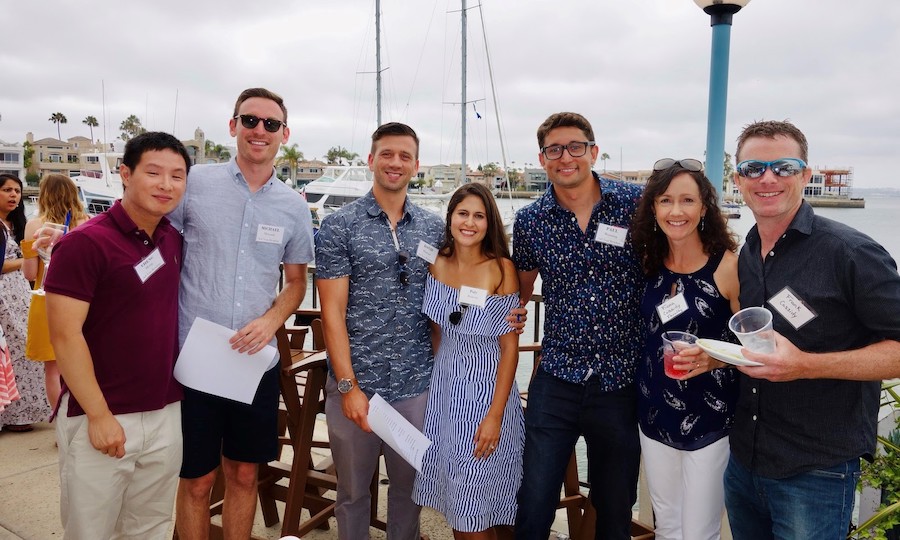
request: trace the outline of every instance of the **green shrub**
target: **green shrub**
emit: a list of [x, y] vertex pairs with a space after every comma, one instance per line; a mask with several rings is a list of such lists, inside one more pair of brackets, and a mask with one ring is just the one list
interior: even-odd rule
[[[868, 520], [860, 525], [848, 538], [887, 540], [898, 537], [900, 521], [900, 416], [898, 416], [896, 428], [886, 437], [877, 437], [881, 444], [872, 463], [863, 462], [860, 487], [866, 486], [881, 490], [882, 498], [878, 511]], [[900, 396], [897, 391], [900, 386], [900, 382], [891, 382], [883, 385], [888, 398], [881, 404], [890, 406], [895, 410], [900, 411]]]

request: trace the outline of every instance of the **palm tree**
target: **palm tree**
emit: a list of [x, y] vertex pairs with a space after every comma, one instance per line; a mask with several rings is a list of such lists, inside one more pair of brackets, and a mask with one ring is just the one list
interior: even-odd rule
[[135, 115], [131, 115], [121, 122], [119, 130], [122, 130], [121, 139], [126, 142], [138, 135], [147, 131], [142, 125], [140, 119]]
[[298, 165], [304, 158], [303, 153], [297, 148], [297, 144], [295, 143], [287, 147], [286, 145], [281, 147], [281, 154], [278, 159], [278, 163], [285, 163], [290, 167], [291, 173], [291, 180], [296, 184], [296, 170]]
[[601, 154], [600, 159], [603, 163], [604, 170], [604, 174], [606, 171], [606, 167], [605, 162], [610, 159], [610, 158], [609, 154], [605, 152]]
[[217, 156], [217, 157], [220, 162], [224, 162], [230, 160], [231, 156], [230, 151], [224, 146], [220, 144], [216, 144], [213, 148], [213, 155]]
[[329, 149], [326, 155], [326, 159], [329, 164], [343, 164], [343, 159], [346, 159], [350, 163], [359, 157], [358, 153], [351, 152], [347, 149], [340, 146], [336, 146]]
[[93, 144], [93, 127], [98, 127], [98, 120], [93, 116], [88, 116], [81, 122], [86, 125], [89, 126], [91, 135], [91, 141]]
[[61, 124], [67, 123], [67, 119], [65, 115], [61, 112], [57, 112], [52, 114], [49, 120], [57, 125], [58, 133], [58, 139], [61, 140], [60, 125]]

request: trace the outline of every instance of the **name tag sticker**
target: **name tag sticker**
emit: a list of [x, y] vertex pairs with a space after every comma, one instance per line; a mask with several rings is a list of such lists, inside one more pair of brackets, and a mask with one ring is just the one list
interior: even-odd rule
[[683, 293], [679, 293], [673, 297], [663, 302], [656, 307], [661, 323], [665, 324], [687, 310], [689, 308]]
[[261, 224], [258, 227], [256, 241], [264, 243], [280, 244], [283, 242], [284, 232], [284, 227]]
[[435, 263], [438, 252], [437, 248], [424, 241], [420, 240], [417, 249], [416, 255], [431, 264]]
[[595, 241], [620, 247], [624, 247], [626, 242], [627, 233], [628, 229], [601, 223], [598, 227], [595, 237]]
[[166, 264], [158, 248], [155, 248], [150, 254], [135, 265], [134, 268], [141, 282], [144, 283], [158, 270]]
[[463, 286], [460, 288], [459, 303], [472, 306], [484, 307], [487, 295], [487, 290], [467, 286]]
[[770, 298], [768, 302], [780, 315], [796, 329], [798, 329], [818, 316], [798, 295], [788, 287], [786, 287]]

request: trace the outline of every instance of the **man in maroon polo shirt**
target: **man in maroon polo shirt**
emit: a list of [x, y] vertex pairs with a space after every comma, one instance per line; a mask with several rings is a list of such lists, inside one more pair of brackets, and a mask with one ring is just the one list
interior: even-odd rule
[[180, 406], [183, 391], [172, 375], [177, 352], [177, 298], [182, 249], [182, 238], [164, 216], [175, 208], [184, 193], [190, 158], [183, 144], [169, 134], [150, 131], [127, 142], [120, 171], [124, 190], [123, 199], [108, 210], [65, 236], [53, 249], [52, 260], [45, 283], [50, 334], [64, 385], [57, 420], [57, 434], [60, 456], [61, 514], [66, 539], [94, 539], [120, 537], [163, 539], [169, 530], [182, 453]]

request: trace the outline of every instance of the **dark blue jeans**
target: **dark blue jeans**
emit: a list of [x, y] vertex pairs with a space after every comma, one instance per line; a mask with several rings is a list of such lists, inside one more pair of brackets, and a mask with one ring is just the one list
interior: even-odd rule
[[853, 508], [855, 491], [860, 469], [859, 459], [854, 459], [830, 468], [814, 470], [783, 479], [770, 479], [754, 474], [731, 456], [724, 477], [725, 503], [734, 540], [804, 540], [808, 539], [825, 540], [843, 540], [847, 534]]
[[611, 392], [603, 392], [597, 383], [577, 384], [564, 382], [539, 369], [528, 390], [528, 402], [525, 414], [526, 436], [523, 466], [523, 480], [518, 496], [518, 511], [516, 519], [516, 538], [522, 540], [547, 540], [559, 499], [566, 468], [578, 437], [583, 434], [587, 445], [588, 477], [591, 484], [591, 500], [597, 512], [596, 539], [630, 539], [631, 512], [636, 499], [636, 487], [639, 469], [640, 451], [636, 412], [636, 393], [633, 386]]

